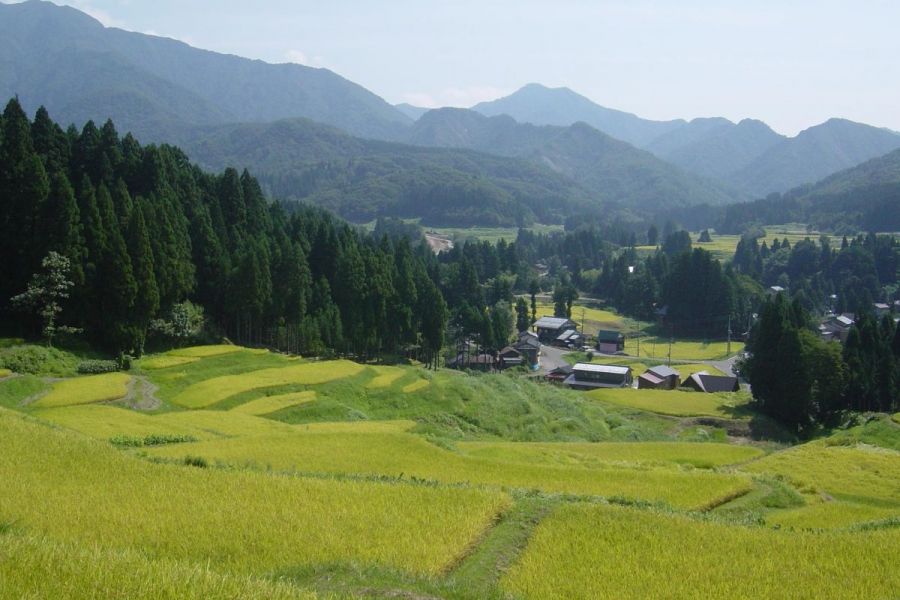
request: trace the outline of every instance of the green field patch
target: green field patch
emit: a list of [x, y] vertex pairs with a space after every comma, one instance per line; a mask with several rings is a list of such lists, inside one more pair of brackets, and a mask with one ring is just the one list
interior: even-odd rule
[[[635, 378], [643, 373], [649, 368], [658, 364], [665, 364], [664, 362], [652, 361], [644, 362], [634, 358], [624, 357], [616, 357], [593, 354], [592, 359], [588, 361], [586, 352], [574, 352], [563, 356], [570, 364], [582, 362], [591, 362], [597, 364], [618, 365], [631, 367]], [[719, 369], [703, 363], [675, 363], [670, 366], [677, 370], [682, 380], [694, 373], [704, 371], [712, 375], [725, 375]]]
[[268, 396], [256, 399], [237, 406], [231, 409], [232, 411], [250, 415], [264, 415], [272, 413], [304, 403], [314, 401], [316, 393], [313, 391], [304, 391], [291, 393]]
[[883, 520], [891, 518], [900, 518], [900, 507], [892, 508], [879, 507], [838, 501], [824, 501], [793, 509], [773, 512], [766, 516], [766, 521], [768, 525], [789, 529], [840, 529], [863, 523]]
[[416, 426], [416, 422], [408, 420], [367, 421], [306, 423], [292, 426], [297, 430], [308, 433], [405, 433]]
[[390, 387], [396, 381], [405, 375], [406, 371], [400, 367], [386, 366], [377, 366], [371, 368], [378, 374], [365, 386], [370, 389], [380, 389]]
[[594, 400], [661, 414], [675, 416], [708, 416], [726, 418], [733, 418], [743, 415], [748, 398], [745, 393], [718, 393], [712, 394], [674, 390], [663, 390], [620, 388], [594, 390], [587, 393], [587, 396]]
[[180, 460], [190, 455], [231, 465], [295, 472], [398, 477], [403, 476], [449, 483], [463, 483], [542, 490], [548, 492], [615, 497], [666, 503], [682, 508], [702, 509], [749, 491], [751, 484], [749, 478], [696, 470], [688, 471], [675, 468], [634, 468], [595, 464], [592, 468], [521, 463], [464, 456], [433, 445], [415, 435], [390, 433], [297, 433], [254, 439], [234, 438], [150, 449], [148, 455]]
[[108, 550], [95, 545], [57, 542], [45, 537], [11, 533], [0, 536], [0, 598], [64, 598], [68, 600], [91, 600], [99, 598], [127, 598], [131, 600], [155, 600], [174, 597], [219, 600], [240, 598], [249, 600], [314, 599], [316, 594], [302, 591], [287, 583], [217, 572], [205, 564], [163, 559], [150, 560], [141, 552], [130, 550]]
[[616, 506], [570, 504], [561, 506], [538, 526], [519, 562], [509, 570], [500, 583], [508, 593], [527, 599], [585, 598], [598, 599], [693, 598], [718, 599], [749, 598], [809, 599], [892, 598], [900, 587], [900, 569], [896, 569], [896, 557], [900, 549], [900, 528], [860, 533], [840, 532], [822, 533], [790, 532], [698, 521], [689, 517]]
[[424, 389], [430, 386], [431, 382], [428, 380], [420, 379], [416, 381], [403, 386], [402, 391], [405, 393], [413, 393]]
[[630, 336], [626, 336], [625, 343], [625, 353], [634, 357], [661, 360], [671, 359], [681, 361], [712, 360], [725, 359], [743, 351], [744, 343], [732, 340], [729, 354], [727, 341], [711, 341], [675, 339], [671, 345], [671, 357], [670, 355], [669, 338], [653, 336], [641, 337], [639, 347], [637, 338]]
[[37, 397], [48, 388], [48, 384], [44, 382], [41, 378], [31, 375], [22, 375], [24, 376], [6, 378], [0, 381], [0, 407], [20, 409], [24, 401], [30, 398]]
[[218, 356], [231, 353], [249, 350], [240, 346], [221, 344], [219, 345], [207, 345], [184, 348], [173, 350], [167, 353], [170, 356], [194, 358], [204, 358], [214, 356]]
[[461, 451], [470, 456], [495, 460], [557, 465], [573, 465], [588, 466], [607, 463], [634, 464], [677, 464], [703, 468], [710, 468], [744, 462], [764, 455], [763, 451], [755, 447], [713, 443], [665, 442], [546, 443], [497, 442], [461, 442], [456, 445]]
[[173, 398], [173, 402], [188, 408], [200, 408], [212, 405], [234, 395], [253, 390], [294, 384], [315, 385], [356, 375], [364, 370], [364, 366], [345, 360], [338, 360], [295, 364], [287, 364], [282, 367], [258, 370], [236, 375], [225, 375], [198, 382], [186, 388]]
[[9, 369], [4, 368], [0, 368], [0, 379], [2, 379], [8, 377], [14, 373]]
[[145, 358], [140, 361], [140, 367], [144, 369], [148, 369], [152, 370], [163, 369], [190, 364], [201, 360], [201, 357], [165, 355], [155, 356], [156, 357]]
[[52, 429], [0, 408], [0, 502], [4, 517], [31, 534], [48, 536], [62, 543], [76, 543], [118, 551], [133, 550], [152, 560], [160, 558], [189, 561], [240, 574], [266, 575], [284, 569], [327, 564], [375, 565], [416, 574], [436, 576], [458, 560], [511, 501], [505, 494], [494, 491], [275, 476], [267, 474], [155, 464], [71, 433]]
[[126, 373], [108, 373], [104, 374], [80, 377], [62, 380], [54, 383], [49, 393], [34, 402], [32, 406], [45, 408], [114, 401], [125, 397], [127, 393], [127, 387], [132, 378]]
[[782, 477], [804, 490], [812, 492], [824, 492], [836, 498], [854, 502], [889, 507], [900, 507], [900, 452], [872, 446], [859, 445], [849, 446], [828, 446], [824, 441], [816, 441], [775, 453], [745, 466], [744, 470], [755, 473], [766, 473]]

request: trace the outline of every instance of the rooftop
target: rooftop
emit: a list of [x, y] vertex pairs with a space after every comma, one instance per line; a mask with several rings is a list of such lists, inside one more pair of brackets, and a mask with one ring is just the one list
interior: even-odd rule
[[652, 373], [659, 377], [664, 378], [672, 376], [680, 376], [679, 372], [672, 368], [668, 366], [662, 365], [648, 368], [648, 372]]
[[578, 363], [573, 366], [574, 371], [601, 373], [620, 375], [626, 375], [631, 371], [630, 367], [622, 366], [595, 364], [583, 363]]
[[535, 322], [534, 326], [539, 328], [558, 329], [572, 323], [570, 319], [564, 318], [543, 316]]

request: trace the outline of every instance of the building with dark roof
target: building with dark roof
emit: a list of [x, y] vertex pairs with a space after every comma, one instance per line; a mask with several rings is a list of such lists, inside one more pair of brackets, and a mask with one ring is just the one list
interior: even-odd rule
[[577, 363], [572, 368], [572, 373], [562, 382], [575, 390], [588, 390], [602, 388], [620, 388], [630, 386], [633, 380], [631, 368], [626, 366]]
[[600, 352], [608, 354], [613, 354], [624, 351], [625, 341], [624, 335], [621, 332], [612, 330], [601, 330], [597, 332], [596, 341], [596, 349]]
[[639, 376], [637, 381], [639, 389], [650, 389], [671, 390], [677, 388], [679, 384], [680, 376], [679, 372], [665, 365], [652, 367]]
[[529, 332], [520, 332], [518, 340], [511, 346], [519, 352], [523, 359], [523, 364], [526, 364], [534, 370], [538, 369], [540, 360], [541, 350], [541, 343], [536, 334]]
[[548, 372], [546, 376], [546, 380], [556, 383], [563, 383], [568, 376], [572, 374], [574, 368], [570, 365], [560, 365]]
[[567, 329], [554, 340], [553, 345], [560, 347], [573, 348], [583, 346], [584, 337], [581, 333], [573, 329]]
[[740, 390], [738, 377], [728, 376], [719, 376], [711, 375], [705, 371], [701, 371], [688, 376], [681, 385], [684, 387], [691, 388], [697, 391], [709, 393], [722, 392], [735, 392]]
[[538, 337], [541, 342], [547, 344], [551, 344], [563, 333], [568, 330], [577, 330], [577, 324], [570, 319], [564, 318], [544, 316], [537, 320], [533, 326], [535, 329]]

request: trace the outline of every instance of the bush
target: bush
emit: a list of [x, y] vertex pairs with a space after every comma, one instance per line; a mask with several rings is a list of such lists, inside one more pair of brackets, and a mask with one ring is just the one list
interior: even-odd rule
[[0, 350], [0, 367], [5, 368], [20, 374], [26, 374], [56, 376], [70, 376], [75, 374], [78, 364], [78, 358], [74, 355], [56, 348], [33, 345], [21, 345]]
[[[120, 447], [146, 447], [177, 443], [185, 443], [199, 441], [195, 437], [188, 435], [151, 434], [142, 438], [133, 436], [119, 435], [110, 438], [109, 442], [114, 445]], [[195, 466], [202, 466], [191, 463], [186, 463]]]
[[97, 374], [102, 374], [116, 372], [119, 370], [119, 365], [117, 361], [109, 360], [86, 360], [79, 363], [77, 367], [77, 373], [82, 374], [90, 375]]
[[120, 353], [117, 359], [117, 365], [119, 370], [125, 371], [129, 371], [132, 366], [133, 357], [130, 354]]
[[192, 466], [200, 468], [208, 468], [208, 463], [206, 459], [202, 457], [190, 456], [191, 455], [184, 457], [183, 461], [184, 465], [188, 466]]

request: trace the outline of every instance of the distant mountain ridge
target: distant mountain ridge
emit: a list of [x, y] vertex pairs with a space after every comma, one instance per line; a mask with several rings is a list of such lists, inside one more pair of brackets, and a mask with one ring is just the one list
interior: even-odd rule
[[474, 106], [473, 110], [489, 115], [506, 114], [521, 122], [543, 125], [569, 126], [582, 120], [607, 134], [649, 151], [661, 158], [697, 175], [713, 178], [733, 189], [758, 197], [774, 192], [783, 192], [801, 184], [815, 182], [831, 173], [845, 169], [900, 147], [900, 133], [835, 118], [810, 128], [791, 138], [778, 134], [761, 121], [746, 119], [736, 124], [724, 118], [703, 118], [691, 120], [655, 121], [643, 119], [632, 114], [606, 108], [566, 88], [549, 88], [536, 84], [528, 84], [510, 96]]
[[37, 0], [19, 4], [0, 4], [0, 94], [7, 97], [18, 94], [25, 108], [32, 111], [42, 103], [62, 122], [104, 121], [111, 117], [123, 131], [136, 131], [142, 138], [159, 141], [179, 125], [237, 122], [263, 122], [292, 117], [304, 117], [341, 128], [356, 135], [393, 139], [412, 122], [407, 116], [368, 90], [329, 71], [293, 64], [273, 64], [197, 49], [175, 40], [108, 28], [78, 10]]
[[599, 131], [583, 122], [568, 127], [542, 126], [520, 123], [508, 116], [488, 117], [471, 110], [446, 108], [430, 111], [421, 117], [411, 129], [407, 141], [417, 145], [437, 147], [464, 148], [506, 156], [524, 158], [570, 177], [599, 196], [621, 205], [646, 210], [703, 203], [722, 204], [742, 199], [740, 195], [733, 196], [716, 184], [686, 173], [646, 152]]

